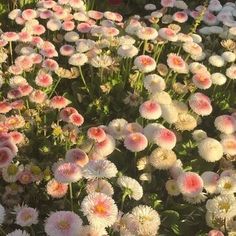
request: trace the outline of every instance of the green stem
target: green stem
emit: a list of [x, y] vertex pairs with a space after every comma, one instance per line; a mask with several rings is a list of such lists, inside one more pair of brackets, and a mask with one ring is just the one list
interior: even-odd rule
[[81, 67], [80, 65], [79, 68], [79, 69], [82, 80], [86, 89], [89, 94], [90, 94], [90, 92], [86, 83], [85, 80]]
[[73, 200], [73, 190], [72, 183], [70, 183], [69, 186], [70, 196], [71, 210], [72, 211], [74, 211]]
[[2, 236], [6, 236], [7, 234], [6, 233], [2, 228], [1, 226], [0, 228], [0, 232]]
[[12, 42], [11, 40], [9, 43], [9, 48], [10, 54], [11, 62], [12, 66], [14, 64], [13, 55]]
[[62, 78], [60, 76], [56, 83], [51, 92], [49, 96], [50, 99], [51, 97], [55, 91], [60, 82]]
[[145, 53], [147, 45], [147, 40], [144, 41], [143, 51], [143, 55], [145, 55]]
[[31, 234], [33, 236], [35, 236], [36, 235], [34, 230], [32, 226], [30, 226]]
[[128, 195], [127, 191], [126, 190], [123, 194], [121, 202], [121, 212], [123, 209], [125, 200]]

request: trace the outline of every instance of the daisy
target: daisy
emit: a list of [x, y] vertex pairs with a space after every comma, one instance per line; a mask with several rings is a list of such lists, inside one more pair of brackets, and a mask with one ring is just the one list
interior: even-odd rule
[[197, 86], [196, 87], [200, 88], [201, 89], [205, 89], [203, 90], [210, 88], [212, 84], [211, 75], [209, 73], [205, 72], [206, 73], [196, 73], [192, 78], [193, 83]]
[[141, 185], [134, 179], [127, 176], [120, 176], [117, 180], [117, 184], [123, 189], [124, 193], [125, 194], [126, 194], [131, 198], [132, 198], [137, 201], [141, 199], [143, 195], [143, 189]]
[[169, 55], [168, 53], [167, 63], [170, 68], [174, 71], [178, 73], [182, 73], [184, 74], [188, 73], [189, 70], [188, 67], [187, 63], [179, 56], [177, 54], [171, 53]]
[[208, 232], [208, 236], [224, 236], [224, 235], [221, 231], [217, 230], [211, 230]]
[[0, 101], [0, 112], [1, 114], [5, 114], [9, 112], [12, 108], [9, 102], [4, 101]]
[[140, 28], [137, 32], [138, 39], [139, 38], [143, 40], [153, 40], [157, 38], [158, 34], [157, 30], [155, 28], [149, 27], [144, 27]]
[[98, 68], [107, 68], [112, 65], [113, 61], [112, 57], [111, 57], [107, 55], [99, 55], [92, 57], [90, 61], [90, 63], [93, 67]]
[[178, 196], [180, 193], [176, 180], [172, 179], [168, 180], [165, 184], [165, 187], [167, 191], [167, 193], [171, 196]]
[[120, 139], [124, 137], [125, 133], [124, 128], [125, 130], [125, 127], [128, 123], [125, 119], [121, 118], [119, 119], [115, 119], [111, 121], [108, 125], [108, 133], [114, 137], [116, 139]]
[[68, 63], [75, 66], [82, 66], [89, 61], [88, 60], [88, 59], [86, 55], [82, 53], [75, 53], [77, 54], [73, 54], [69, 59]]
[[17, 229], [18, 230], [14, 230], [13, 232], [7, 234], [6, 236], [30, 236], [30, 234], [25, 231], [24, 231]]
[[202, 49], [197, 43], [193, 42], [185, 42], [183, 45], [183, 47], [184, 51], [192, 55], [197, 56], [201, 55], [202, 53]]
[[227, 67], [226, 73], [226, 76], [233, 80], [236, 79], [236, 65], [235, 64], [231, 65], [228, 69]]
[[216, 117], [216, 118], [214, 122], [214, 126], [215, 124], [216, 129], [223, 133], [227, 134], [231, 134], [235, 132], [236, 130], [236, 121], [234, 117], [229, 115], [223, 115]]
[[36, 76], [35, 81], [36, 85], [47, 88], [48, 87], [52, 85], [53, 81], [52, 76], [50, 74], [46, 74], [46, 73], [41, 72]]
[[23, 172], [23, 166], [21, 165], [19, 166], [15, 164], [11, 164], [6, 167], [3, 167], [2, 170], [2, 177], [5, 181], [9, 183], [13, 183], [17, 181], [18, 177], [18, 176], [21, 172], [22, 170]]
[[151, 74], [144, 77], [144, 86], [150, 93], [154, 93], [162, 91], [166, 88], [166, 84], [163, 78], [160, 76], [156, 74]]
[[200, 176], [196, 173], [192, 172], [186, 172], [181, 174], [180, 174], [178, 178], [177, 179], [177, 184], [181, 193], [186, 196], [189, 197], [194, 197], [201, 193], [203, 189], [203, 181]]
[[87, 134], [88, 137], [96, 142], [101, 142], [105, 140], [106, 138], [106, 134], [104, 130], [100, 127], [92, 127], [88, 129]]
[[204, 188], [208, 193], [213, 194], [217, 192], [217, 187], [218, 181], [220, 177], [217, 173], [211, 171], [208, 171], [204, 172], [201, 176], [201, 177], [203, 181]]
[[201, 157], [208, 162], [213, 162], [217, 161], [221, 159], [223, 155], [223, 148], [220, 142], [215, 139], [211, 138], [206, 138], [199, 142], [198, 147], [198, 152]]
[[211, 74], [211, 79], [213, 84], [218, 85], [222, 85], [226, 83], [227, 79], [225, 75], [221, 73], [216, 72], [216, 73]]
[[112, 186], [107, 180], [101, 179], [94, 179], [96, 180], [91, 180], [87, 182], [86, 189], [87, 194], [96, 193], [94, 192], [103, 193], [111, 197], [114, 193], [113, 187]]
[[196, 94], [192, 94], [189, 99], [189, 104], [192, 110], [199, 115], [204, 116], [210, 115], [213, 109], [212, 108], [210, 100], [207, 96], [201, 93], [194, 93]]
[[89, 159], [86, 153], [82, 150], [78, 148], [73, 148], [75, 149], [71, 149], [66, 152], [65, 159], [66, 161], [74, 163], [81, 167], [84, 167], [89, 161]]
[[78, 112], [75, 108], [71, 107], [66, 107], [61, 110], [60, 111], [59, 115], [60, 119], [64, 121], [65, 122], [69, 122], [70, 120], [70, 115], [75, 114], [79, 113]]
[[84, 123], [84, 119], [82, 115], [77, 112], [78, 113], [74, 113], [69, 116], [69, 122], [70, 122], [74, 125], [78, 127], [82, 125]]
[[61, 55], [66, 56], [72, 56], [73, 55], [75, 51], [74, 47], [68, 44], [64, 44], [66, 45], [61, 46], [60, 51]]
[[76, 182], [82, 178], [82, 174], [81, 169], [79, 166], [74, 163], [66, 163], [66, 162], [58, 165], [54, 172], [54, 176], [57, 181], [61, 183], [69, 183]]
[[138, 48], [134, 47], [136, 46], [130, 45], [121, 45], [118, 49], [117, 51], [118, 55], [122, 56], [120, 57], [128, 58], [132, 58], [138, 54]]
[[35, 209], [30, 207], [24, 206], [23, 206], [19, 209], [17, 209], [16, 214], [16, 224], [22, 226], [20, 227], [31, 226], [33, 224], [37, 224], [38, 222], [38, 211]]
[[52, 179], [47, 183], [46, 188], [46, 190], [47, 194], [51, 196], [53, 198], [60, 198], [64, 197], [67, 193], [68, 189], [68, 184], [60, 183], [55, 180], [56, 179]]
[[139, 70], [143, 73], [148, 73], [156, 69], [156, 64], [155, 60], [151, 57], [146, 55], [141, 55], [137, 57], [136, 57], [134, 61], [134, 64], [138, 69]]
[[85, 225], [85, 227], [84, 225], [79, 233], [79, 235], [88, 236], [102, 236], [107, 235], [107, 234], [106, 230], [102, 228], [98, 228], [90, 225]]
[[129, 230], [135, 235], [137, 234], [140, 235], [147, 235], [154, 236], [158, 234], [158, 230], [160, 225], [160, 217], [157, 211], [156, 211], [150, 207], [145, 205], [140, 205], [132, 209], [130, 220], [127, 225]]
[[179, 23], [183, 23], [187, 21], [188, 20], [188, 16], [186, 12], [182, 11], [177, 11], [179, 12], [175, 12], [172, 17], [174, 21], [178, 22]]
[[83, 176], [87, 179], [105, 178], [109, 178], [108, 179], [115, 177], [118, 172], [117, 168], [116, 168], [115, 164], [108, 160], [91, 160], [84, 166], [83, 171]]
[[52, 107], [54, 109], [59, 109], [59, 110], [66, 107], [70, 102], [69, 100], [62, 96], [53, 96], [55, 97], [51, 98], [50, 103], [50, 107]]
[[51, 213], [49, 217], [46, 220], [45, 226], [44, 226], [46, 234], [50, 236], [56, 236], [54, 235], [61, 236], [65, 236], [65, 235], [69, 236], [73, 236], [78, 234], [78, 233], [81, 229], [82, 225], [82, 221], [80, 217], [76, 214], [74, 212], [68, 211], [56, 211], [58, 212]]
[[124, 131], [126, 135], [130, 134], [131, 133], [140, 132], [138, 133], [143, 133], [143, 129], [141, 125], [135, 122], [131, 123], [128, 123], [125, 127], [125, 131]]
[[98, 153], [100, 155], [104, 157], [108, 156], [109, 155], [115, 150], [116, 144], [114, 139], [110, 134], [109, 136], [107, 133], [106, 138], [104, 141], [95, 143], [94, 147], [94, 151]]
[[149, 157], [149, 161], [152, 166], [157, 169], [164, 170], [171, 168], [175, 163], [177, 158], [176, 159], [176, 154], [171, 150], [165, 149], [160, 147], [153, 150]]
[[222, 53], [221, 56], [226, 62], [231, 63], [235, 61], [236, 60], [236, 56], [235, 53], [234, 53], [230, 51], [226, 51]]
[[129, 150], [132, 152], [139, 152], [143, 150], [147, 147], [148, 143], [147, 139], [142, 133], [136, 132], [137, 133], [132, 133], [127, 135], [124, 140], [124, 146]]
[[159, 103], [153, 100], [149, 100], [145, 102], [139, 107], [139, 111], [141, 116], [142, 117], [149, 120], [155, 120], [159, 118], [162, 114], [161, 105], [160, 107]]
[[62, 25], [60, 20], [55, 18], [53, 18], [48, 21], [47, 22], [47, 26], [46, 24], [47, 29], [49, 29], [51, 31], [56, 31], [60, 30]]
[[68, 32], [64, 34], [64, 37], [65, 41], [70, 42], [72, 43], [77, 41], [78, 39], [79, 41], [79, 37], [80, 38], [78, 33], [73, 31], [69, 32]]
[[176, 122], [174, 122], [174, 124], [177, 130], [182, 131], [188, 130], [189, 131], [194, 130], [192, 129], [196, 128], [197, 124], [197, 120], [191, 115], [187, 113], [180, 113], [179, 115], [178, 113], [178, 117]]
[[45, 102], [47, 98], [47, 94], [44, 92], [40, 90], [34, 90], [29, 96], [29, 100], [32, 102], [36, 103], [41, 104]]
[[177, 36], [175, 31], [169, 28], [160, 28], [158, 32], [158, 35], [165, 40], [173, 42], [176, 42], [178, 40], [178, 36]]
[[227, 137], [223, 137], [220, 143], [221, 143], [221, 144], [223, 148], [223, 150], [225, 154], [233, 156], [236, 155], [236, 138], [233, 136], [229, 136]]
[[85, 197], [81, 204], [81, 209], [83, 213], [87, 218], [89, 222], [92, 226], [102, 228], [113, 225], [116, 221], [118, 213], [118, 210], [113, 199], [105, 194], [101, 193], [92, 193]]
[[175, 6], [174, 5], [176, 1], [177, 0], [161, 0], [161, 5], [166, 8], [171, 7], [171, 8]]
[[228, 176], [222, 176], [224, 177], [220, 177], [219, 181], [218, 179], [217, 190], [222, 194], [234, 194], [236, 191], [236, 178], [235, 178]]
[[14, 157], [13, 153], [12, 153], [11, 149], [5, 146], [6, 147], [0, 147], [0, 168], [6, 167], [10, 164]]
[[216, 67], [220, 67], [224, 66], [225, 62], [223, 58], [221, 56], [217, 55], [213, 55], [211, 56], [210, 56], [208, 60], [210, 64]]
[[169, 149], [173, 149], [175, 147], [176, 143], [176, 138], [175, 134], [171, 131], [165, 128], [160, 128], [156, 130], [153, 135], [153, 139], [154, 143], [155, 143], [162, 148]]

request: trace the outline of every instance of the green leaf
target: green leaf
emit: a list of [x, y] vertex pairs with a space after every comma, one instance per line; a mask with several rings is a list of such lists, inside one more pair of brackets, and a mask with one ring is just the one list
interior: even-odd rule
[[163, 212], [162, 211], [162, 215], [165, 219], [166, 217], [165, 223], [168, 223], [166, 224], [171, 225], [175, 224], [179, 221], [180, 217], [179, 213], [177, 211], [171, 210], [167, 210]]

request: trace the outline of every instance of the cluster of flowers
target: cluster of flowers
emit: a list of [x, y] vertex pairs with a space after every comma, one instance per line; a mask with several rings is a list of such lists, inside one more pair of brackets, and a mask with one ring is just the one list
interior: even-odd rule
[[[171, 235], [169, 227], [165, 227], [166, 218], [162, 218], [162, 212], [173, 206], [165, 198], [173, 198], [177, 202], [192, 205], [196, 208], [202, 208], [202, 216], [206, 215], [206, 225], [202, 226], [201, 232], [206, 233], [210, 236], [227, 234], [231, 236], [236, 235], [236, 172], [234, 166], [236, 151], [236, 113], [233, 109], [236, 72], [236, 39], [236, 4], [231, 2], [222, 6], [219, 0], [210, 0], [209, 5], [199, 6], [193, 11], [189, 10], [187, 4], [181, 0], [161, 0], [160, 9], [154, 4], [144, 5], [148, 15], [142, 17], [135, 15], [124, 21], [122, 15], [117, 12], [88, 10], [83, 0], [39, 0], [35, 9], [14, 9], [9, 14], [9, 18], [16, 24], [19, 31], [0, 32], [0, 59], [1, 65], [0, 88], [0, 164], [1, 180], [0, 229], [6, 236], [25, 236], [44, 233], [50, 236], [102, 235], [147, 236], [154, 236], [161, 232]], [[81, 107], [89, 108], [91, 102], [104, 102], [108, 96], [121, 96], [116, 91], [117, 86], [121, 86], [126, 96], [122, 101], [121, 106], [130, 108], [133, 112], [126, 114], [126, 109], [120, 108], [120, 117], [109, 121], [107, 125], [90, 123], [92, 114], [88, 110], [83, 114]], [[147, 198], [154, 193], [160, 194], [153, 205]], [[41, 195], [35, 204], [32, 200], [33, 194], [32, 188]], [[184, 27], [189, 21], [193, 25], [185, 33]], [[76, 98], [71, 93], [76, 89], [80, 92]], [[212, 44], [212, 39], [217, 33], [220, 37]], [[46, 205], [48, 209], [41, 209], [38, 204]], [[109, 115], [117, 118], [117, 112]], [[126, 159], [120, 157], [117, 153], [121, 153]], [[192, 233], [191, 224], [188, 232]], [[213, 53], [217, 46], [217, 54]], [[81, 96], [87, 98], [80, 101]]]

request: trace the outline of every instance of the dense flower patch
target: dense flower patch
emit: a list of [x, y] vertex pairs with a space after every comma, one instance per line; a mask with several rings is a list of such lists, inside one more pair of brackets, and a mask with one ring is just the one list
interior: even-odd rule
[[[2, 235], [15, 236], [42, 235], [56, 236], [121, 235], [125, 236], [186, 235], [236, 236], [236, 174], [235, 167], [236, 145], [236, 102], [235, 95], [236, 63], [236, 4], [232, 2], [224, 3], [217, 0], [212, 0], [191, 10], [183, 0], [161, 0], [159, 5], [149, 4], [144, 6], [145, 16], [134, 15], [127, 19], [117, 12], [93, 10], [94, 1], [70, 0], [39, 0], [35, 8], [15, 9], [8, 13], [10, 30], [0, 33], [0, 61], [1, 65], [0, 88], [0, 192], [0, 230]], [[119, 5], [123, 2], [110, 0], [110, 4]]]

